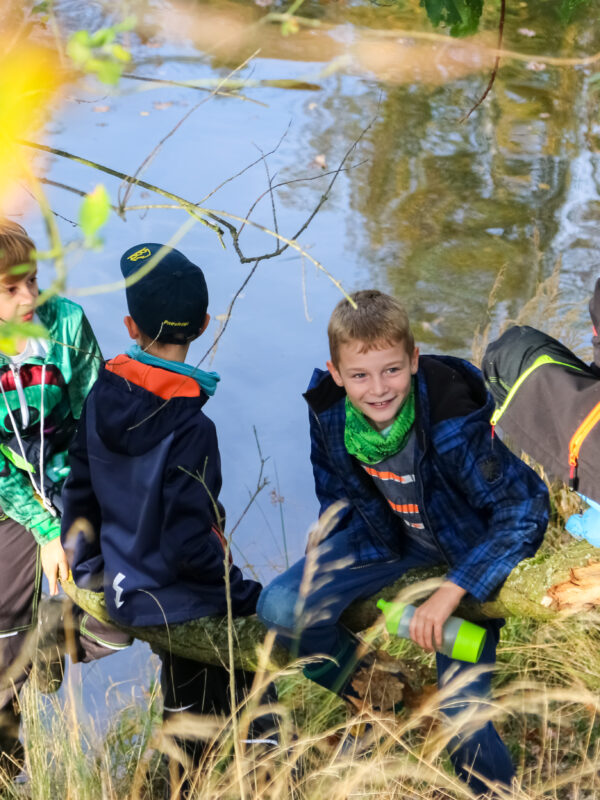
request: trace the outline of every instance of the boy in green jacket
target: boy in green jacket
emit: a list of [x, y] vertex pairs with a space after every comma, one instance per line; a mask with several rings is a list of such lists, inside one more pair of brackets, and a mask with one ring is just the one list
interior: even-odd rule
[[[37, 267], [34, 259], [35, 245], [21, 226], [14, 222], [0, 219], [0, 322], [24, 323], [34, 321], [47, 329], [45, 338], [28, 337], [26, 327], [21, 338], [0, 340], [0, 379], [0, 769], [11, 775], [17, 774], [22, 766], [23, 750], [18, 737], [20, 718], [18, 694], [30, 671], [31, 663], [19, 669], [15, 664], [29, 633], [37, 623], [43, 571], [48, 579], [50, 594], [58, 594], [58, 579], [68, 578], [68, 565], [60, 540], [60, 491], [68, 471], [67, 450], [75, 431], [87, 393], [95, 381], [102, 362], [100, 349], [81, 306], [56, 295], [38, 307]], [[78, 641], [81, 661], [100, 657], [129, 644], [127, 637], [83, 619], [81, 628], [87, 634]]]

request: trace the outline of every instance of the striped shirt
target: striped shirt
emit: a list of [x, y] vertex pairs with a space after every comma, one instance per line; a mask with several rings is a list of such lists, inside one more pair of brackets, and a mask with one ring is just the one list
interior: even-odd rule
[[421, 547], [425, 547], [439, 555], [439, 550], [431, 533], [425, 526], [418, 503], [418, 499], [415, 478], [415, 432], [413, 427], [405, 446], [402, 450], [374, 465], [369, 465], [361, 462], [361, 466], [374, 482], [376, 487], [386, 499], [392, 509], [404, 522], [406, 538], [416, 540]]

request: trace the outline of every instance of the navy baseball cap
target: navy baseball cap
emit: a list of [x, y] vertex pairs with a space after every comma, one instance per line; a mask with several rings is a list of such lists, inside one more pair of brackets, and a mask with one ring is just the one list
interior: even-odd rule
[[[208, 291], [203, 272], [178, 250], [167, 247], [153, 267], [141, 278], [126, 288], [126, 297], [130, 315], [142, 331], [149, 337], [159, 342], [182, 344], [197, 336], [205, 320], [208, 304]], [[126, 279], [143, 268], [157, 252], [166, 246], [156, 243], [142, 243], [129, 248], [122, 256], [120, 262], [121, 272]]]

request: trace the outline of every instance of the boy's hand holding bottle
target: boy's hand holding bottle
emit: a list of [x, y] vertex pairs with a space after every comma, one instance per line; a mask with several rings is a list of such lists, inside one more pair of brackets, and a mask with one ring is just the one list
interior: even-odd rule
[[443, 636], [442, 631], [444, 623], [457, 607], [466, 593], [466, 590], [450, 581], [445, 581], [436, 592], [417, 608], [411, 620], [409, 630], [411, 639], [422, 648], [428, 651], [433, 651], [441, 648]]

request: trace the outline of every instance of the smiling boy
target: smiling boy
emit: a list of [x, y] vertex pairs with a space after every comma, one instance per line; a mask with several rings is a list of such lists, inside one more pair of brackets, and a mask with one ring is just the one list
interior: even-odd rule
[[[368, 685], [372, 659], [362, 657], [358, 640], [339, 624], [340, 615], [354, 600], [369, 597], [410, 569], [435, 564], [447, 565], [446, 581], [416, 610], [410, 625], [411, 639], [429, 651], [440, 645], [442, 626], [466, 594], [483, 602], [499, 587], [519, 561], [534, 554], [541, 542], [548, 518], [548, 493], [540, 478], [492, 435], [489, 421], [494, 407], [477, 369], [462, 359], [445, 356], [419, 356], [405, 311], [396, 298], [368, 289], [341, 301], [333, 312], [328, 329], [331, 357], [326, 372], [316, 369], [305, 397], [310, 410], [311, 456], [321, 515], [341, 500], [344, 506], [327, 538], [262, 591], [258, 606], [259, 617], [302, 656], [327, 656], [305, 667], [305, 675], [342, 696], [355, 709], [365, 699], [358, 687]], [[507, 750], [490, 721], [472, 733], [455, 735], [448, 748], [457, 774], [479, 795], [496, 785], [509, 786], [515, 771]], [[480, 662], [490, 669], [465, 680], [466, 664], [436, 653], [439, 686], [454, 680], [460, 685], [441, 705], [448, 718], [488, 695], [501, 620], [488, 620], [485, 646]], [[379, 711], [392, 710], [392, 705], [379, 704]]]

